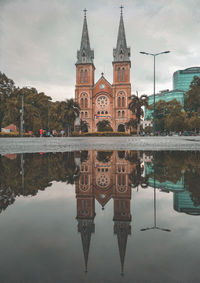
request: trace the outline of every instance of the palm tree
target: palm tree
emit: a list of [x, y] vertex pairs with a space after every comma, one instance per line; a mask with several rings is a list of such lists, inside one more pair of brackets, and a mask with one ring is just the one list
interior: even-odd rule
[[142, 107], [147, 107], [148, 105], [148, 97], [147, 95], [143, 95], [140, 97], [138, 97], [138, 93], [137, 91], [137, 95], [132, 95], [130, 96], [131, 102], [129, 104], [129, 108], [134, 115], [136, 116], [137, 128], [137, 135], [139, 135], [140, 127], [141, 118], [144, 116], [144, 111]]
[[106, 120], [102, 120], [97, 123], [97, 127], [98, 131], [102, 132], [107, 131], [113, 131], [111, 125], [110, 126], [110, 121]]
[[72, 99], [68, 99], [65, 101], [66, 105], [65, 107], [67, 114], [66, 112], [67, 116], [67, 119], [66, 119], [68, 131], [68, 135], [70, 134], [72, 129], [73, 129], [74, 125], [74, 123], [76, 119], [79, 115], [80, 111], [80, 107], [78, 103], [74, 101], [74, 99], [70, 98]]
[[130, 129], [131, 132], [131, 129], [136, 129], [137, 127], [137, 123], [136, 119], [131, 118], [128, 122], [125, 123], [125, 125], [126, 129]]
[[86, 133], [84, 132], [88, 132], [88, 126], [89, 126], [87, 122], [85, 120], [81, 120], [80, 122], [81, 132]]

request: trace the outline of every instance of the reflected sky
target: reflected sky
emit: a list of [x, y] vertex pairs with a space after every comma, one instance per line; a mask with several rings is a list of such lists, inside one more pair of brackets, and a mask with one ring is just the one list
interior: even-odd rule
[[[0, 161], [0, 231], [0, 248], [1, 252], [0, 263], [1, 282], [198, 282], [200, 278], [198, 267], [200, 250], [199, 245], [199, 185], [199, 153], [191, 152], [178, 153], [174, 152], [151, 153], [129, 151], [125, 152], [108, 151], [100, 152], [93, 151], [87, 152], [10, 155], [1, 156]], [[161, 229], [146, 229], [156, 227]]]

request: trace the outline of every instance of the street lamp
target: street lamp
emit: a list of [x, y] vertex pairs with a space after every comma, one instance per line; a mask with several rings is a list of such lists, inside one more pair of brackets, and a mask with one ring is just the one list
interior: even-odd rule
[[155, 121], [155, 57], [159, 55], [164, 54], [170, 53], [170, 51], [163, 51], [165, 52], [156, 53], [140, 52], [141, 54], [146, 55], [150, 55], [154, 57], [154, 82], [153, 93], [154, 97], [153, 110], [153, 134], [155, 135], [156, 124]]
[[[22, 91], [21, 96], [21, 102], [20, 117], [20, 136], [23, 137], [24, 133], [24, 94]], [[23, 86], [23, 90], [25, 88], [29, 89], [31, 88], [32, 90], [32, 87], [30, 86], [26, 86], [24, 87]]]
[[[163, 231], [167, 232], [171, 232], [171, 230], [170, 229], [162, 228], [157, 226], [157, 218], [156, 203], [156, 188], [155, 175], [155, 171], [156, 167], [154, 167], [153, 172], [154, 188], [154, 225], [151, 227], [143, 228], [139, 230], [141, 231], [154, 230], [154, 229]], [[155, 164], [155, 157], [154, 159], [154, 166]]]

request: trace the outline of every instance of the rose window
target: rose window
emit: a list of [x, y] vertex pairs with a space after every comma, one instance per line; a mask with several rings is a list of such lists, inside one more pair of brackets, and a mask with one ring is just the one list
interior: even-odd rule
[[97, 182], [96, 180], [97, 185], [103, 188], [105, 188], [109, 185], [110, 181], [109, 176], [104, 174], [101, 175], [100, 174], [97, 178]]
[[96, 102], [97, 106], [98, 107], [102, 109], [106, 107], [107, 105], [108, 107], [108, 102], [109, 102], [107, 97], [105, 96], [100, 96], [98, 97]]

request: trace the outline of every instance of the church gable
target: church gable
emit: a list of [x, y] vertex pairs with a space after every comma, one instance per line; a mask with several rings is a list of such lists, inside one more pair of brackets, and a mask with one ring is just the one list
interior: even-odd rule
[[103, 77], [105, 76], [102, 76], [97, 82], [94, 86], [93, 92], [93, 96], [97, 95], [99, 93], [103, 93], [101, 92], [107, 93], [111, 95], [112, 93], [112, 87], [110, 83]]

